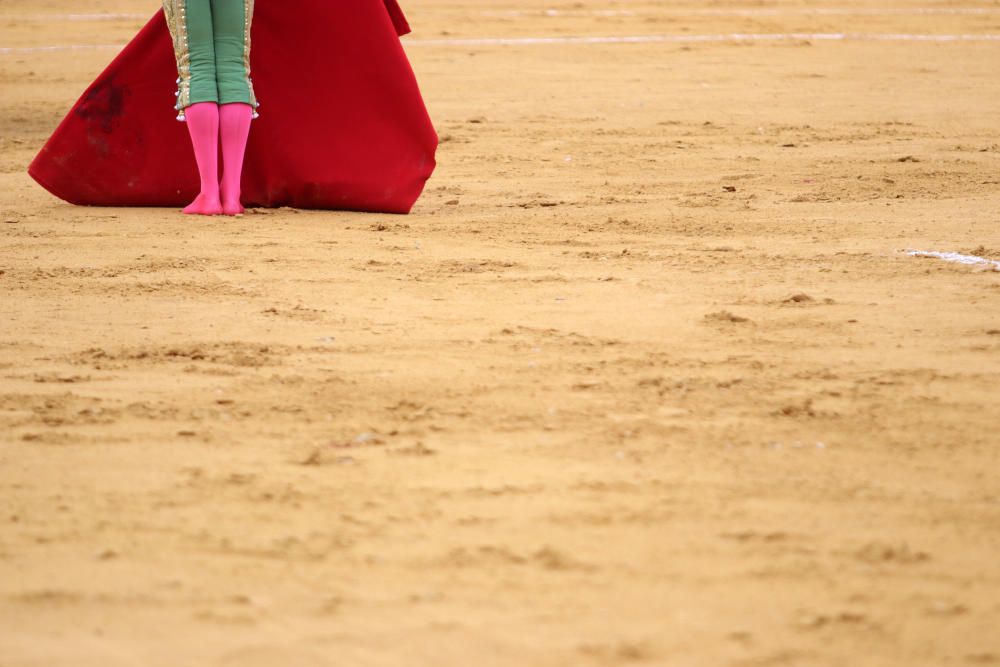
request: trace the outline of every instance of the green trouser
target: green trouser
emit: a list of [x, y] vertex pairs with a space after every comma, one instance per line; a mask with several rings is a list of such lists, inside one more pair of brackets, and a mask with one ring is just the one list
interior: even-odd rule
[[173, 41], [179, 76], [176, 109], [180, 112], [178, 118], [184, 120], [184, 109], [193, 104], [204, 102], [214, 102], [219, 104], [242, 103], [258, 107], [250, 77], [250, 37], [254, 0], [163, 0], [164, 11]]

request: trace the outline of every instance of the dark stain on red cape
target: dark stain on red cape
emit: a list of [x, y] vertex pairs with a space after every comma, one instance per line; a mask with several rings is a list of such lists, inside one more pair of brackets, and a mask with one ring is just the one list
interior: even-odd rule
[[[298, 0], [292, 12], [284, 0], [257, 0], [253, 28], [252, 73], [262, 116], [253, 122], [242, 183], [244, 203], [250, 206], [309, 208], [408, 213], [434, 169], [438, 139], [398, 36], [410, 31], [396, 0]], [[80, 98], [28, 169], [32, 177], [53, 194], [73, 204], [112, 206], [183, 206], [196, 196], [199, 179], [185, 124], [175, 121], [176, 66], [170, 37], [161, 11], [155, 16]]]

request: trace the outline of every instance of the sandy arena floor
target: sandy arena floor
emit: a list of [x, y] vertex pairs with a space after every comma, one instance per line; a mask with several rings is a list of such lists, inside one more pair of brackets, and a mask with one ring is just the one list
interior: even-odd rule
[[[1000, 3], [909, 3], [758, 3], [412, 0], [404, 4], [416, 31], [408, 48], [443, 140], [438, 171], [411, 217], [283, 210], [254, 212], [240, 219], [188, 219], [171, 210], [83, 209], [54, 200], [24, 174], [30, 158], [114, 50], [30, 51], [40, 46], [124, 44], [156, 7], [155, 0], [0, 0], [0, 499], [0, 666], [575, 666], [1000, 665], [1000, 272], [905, 255], [907, 249], [963, 252], [1000, 260], [1000, 41], [826, 40], [541, 44], [454, 44], [457, 38], [812, 33], [1000, 35]], [[100, 20], [67, 20], [79, 11], [127, 14]]]

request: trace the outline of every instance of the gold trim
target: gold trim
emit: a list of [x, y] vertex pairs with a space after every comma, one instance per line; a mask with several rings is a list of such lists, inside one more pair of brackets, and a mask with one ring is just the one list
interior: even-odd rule
[[191, 74], [191, 68], [186, 11], [186, 0], [163, 0], [164, 15], [173, 41], [173, 45], [178, 72], [178, 89], [176, 107], [179, 113], [179, 118], [184, 118], [183, 110], [190, 104]]
[[244, 46], [243, 63], [246, 76], [251, 105], [254, 110], [254, 116], [256, 117], [256, 110], [259, 105], [256, 98], [254, 89], [251, 78], [250, 56], [251, 50], [251, 32], [254, 9], [254, 0], [244, 0]]

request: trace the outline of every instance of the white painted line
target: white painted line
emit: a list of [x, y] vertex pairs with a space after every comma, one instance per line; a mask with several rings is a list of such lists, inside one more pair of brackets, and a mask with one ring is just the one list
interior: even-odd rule
[[955, 7], [899, 8], [833, 8], [660, 8], [652, 10], [571, 10], [551, 9], [529, 10], [487, 10], [482, 12], [483, 16], [516, 18], [529, 17], [618, 17], [667, 15], [674, 16], [726, 16], [745, 17], [768, 16], [911, 16], [934, 15], [987, 15], [1000, 14], [1000, 8]]
[[[744, 17], [767, 16], [882, 16], [989, 15], [1000, 14], [1000, 7], [939, 7], [883, 8], [821, 7], [817, 8], [683, 8], [631, 9], [568, 9], [508, 10], [484, 10], [479, 12], [481, 16], [510, 18], [561, 17], [625, 17], [663, 15], [678, 16], [727, 16]], [[152, 13], [109, 13], [58, 13], [0, 14], [0, 21], [12, 20], [31, 21], [91, 21], [146, 20]]]
[[494, 38], [404, 39], [404, 44], [418, 46], [466, 46], [596, 44], [682, 43], [769, 41], [879, 41], [902, 42], [991, 42], [1000, 41], [1000, 34], [877, 34], [855, 33], [782, 33], [772, 34], [750, 33], [734, 33], [707, 35], [665, 35], [661, 34], [628, 36], [569, 36], [547, 37]]
[[[1000, 42], [1000, 34], [877, 34], [855, 33], [780, 33], [772, 34], [750, 33], [733, 33], [709, 35], [666, 35], [606, 36], [578, 36], [497, 38], [402, 39], [407, 46], [493, 46], [599, 44], [697, 43], [765, 41], [870, 41], [905, 42]], [[44, 53], [93, 50], [120, 50], [125, 45], [54, 45], [33, 47], [0, 47], [0, 55]]]
[[0, 15], [0, 20], [29, 21], [64, 21], [75, 22], [98, 21], [135, 20], [147, 20], [154, 14], [152, 12], [143, 14], [137, 13], [91, 13], [83, 14], [79, 13], [45, 14], [6, 14]]
[[115, 50], [120, 50], [125, 46], [123, 45], [62, 45], [50, 46], [28, 47], [0, 47], [0, 55], [24, 54], [47, 53], [74, 51]]
[[485, 10], [480, 13], [484, 16], [502, 18], [545, 17], [633, 17], [645, 12], [632, 10], [571, 10], [549, 9], [541, 9], [539, 10]]
[[1000, 261], [988, 259], [974, 255], [968, 255], [952, 252], [924, 251], [914, 250], [908, 250], [904, 252], [909, 256], [934, 258], [965, 265], [991, 266], [994, 271], [1000, 271]]

